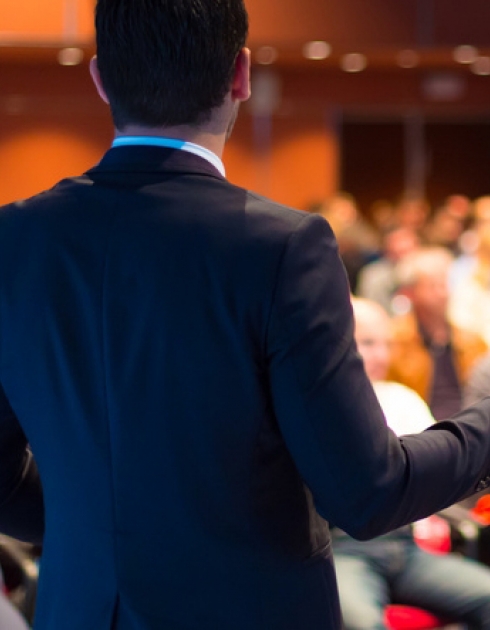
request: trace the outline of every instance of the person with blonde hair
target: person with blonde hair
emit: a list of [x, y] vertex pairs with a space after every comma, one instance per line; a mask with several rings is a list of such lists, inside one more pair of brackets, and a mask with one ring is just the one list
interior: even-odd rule
[[477, 228], [478, 243], [475, 255], [475, 265], [469, 277], [457, 284], [452, 291], [449, 306], [449, 317], [453, 323], [483, 337], [488, 345], [490, 345], [490, 221], [483, 221]]

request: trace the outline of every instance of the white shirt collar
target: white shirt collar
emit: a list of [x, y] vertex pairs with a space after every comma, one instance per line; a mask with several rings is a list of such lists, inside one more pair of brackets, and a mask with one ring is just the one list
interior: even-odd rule
[[133, 145], [140, 145], [159, 146], [186, 151], [194, 154], [206, 160], [210, 163], [225, 177], [225, 169], [222, 160], [214, 153], [208, 149], [194, 143], [182, 140], [157, 136], [123, 136], [115, 139], [112, 144], [112, 147], [128, 146]]

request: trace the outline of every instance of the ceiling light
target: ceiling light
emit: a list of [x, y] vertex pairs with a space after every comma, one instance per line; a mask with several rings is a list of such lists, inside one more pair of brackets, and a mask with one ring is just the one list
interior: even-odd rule
[[327, 58], [331, 53], [331, 45], [324, 41], [312, 41], [307, 43], [303, 47], [303, 54], [306, 58], [314, 60], [321, 60]]
[[399, 51], [396, 57], [396, 61], [398, 65], [403, 68], [412, 68], [417, 66], [419, 62], [419, 56], [417, 52], [410, 49]]
[[70, 47], [61, 49], [58, 53], [58, 61], [60, 65], [67, 66], [73, 66], [78, 65], [82, 62], [84, 55], [83, 50], [79, 48]]
[[255, 58], [258, 63], [262, 65], [268, 65], [272, 64], [277, 60], [278, 54], [277, 49], [271, 46], [262, 46], [257, 50], [255, 54]]
[[354, 73], [363, 71], [367, 65], [367, 59], [365, 55], [358, 53], [350, 53], [345, 55], [341, 59], [340, 64], [342, 69], [347, 72]]
[[470, 64], [474, 62], [478, 56], [478, 51], [474, 46], [468, 45], [462, 45], [457, 47], [453, 51], [453, 59], [457, 62], [463, 64]]
[[474, 74], [482, 76], [486, 76], [490, 75], [490, 57], [486, 56], [480, 56], [473, 62], [471, 66], [471, 70]]

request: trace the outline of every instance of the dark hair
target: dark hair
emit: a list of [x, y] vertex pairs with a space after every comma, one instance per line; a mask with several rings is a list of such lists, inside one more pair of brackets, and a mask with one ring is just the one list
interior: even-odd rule
[[248, 28], [248, 19], [243, 0], [98, 0], [95, 12], [96, 37], [98, 65], [102, 83], [109, 99], [115, 126], [120, 129], [131, 123], [149, 126], [197, 125], [208, 120], [212, 109], [221, 105], [231, 85], [237, 55], [245, 44]]

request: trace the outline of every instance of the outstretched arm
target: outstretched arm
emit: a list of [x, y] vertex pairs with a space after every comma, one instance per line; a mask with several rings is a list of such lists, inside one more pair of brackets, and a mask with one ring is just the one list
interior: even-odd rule
[[364, 369], [353, 338], [353, 318], [347, 281], [337, 251], [335, 239], [327, 223], [319, 217], [311, 216], [305, 218], [288, 243], [278, 280], [270, 321], [268, 341], [270, 378], [274, 408], [283, 437], [301, 475], [312, 492], [318, 513], [356, 538], [370, 538], [433, 513], [490, 484], [490, 397], [449, 421], [441, 422], [419, 434], [399, 438], [388, 428], [382, 411]]

